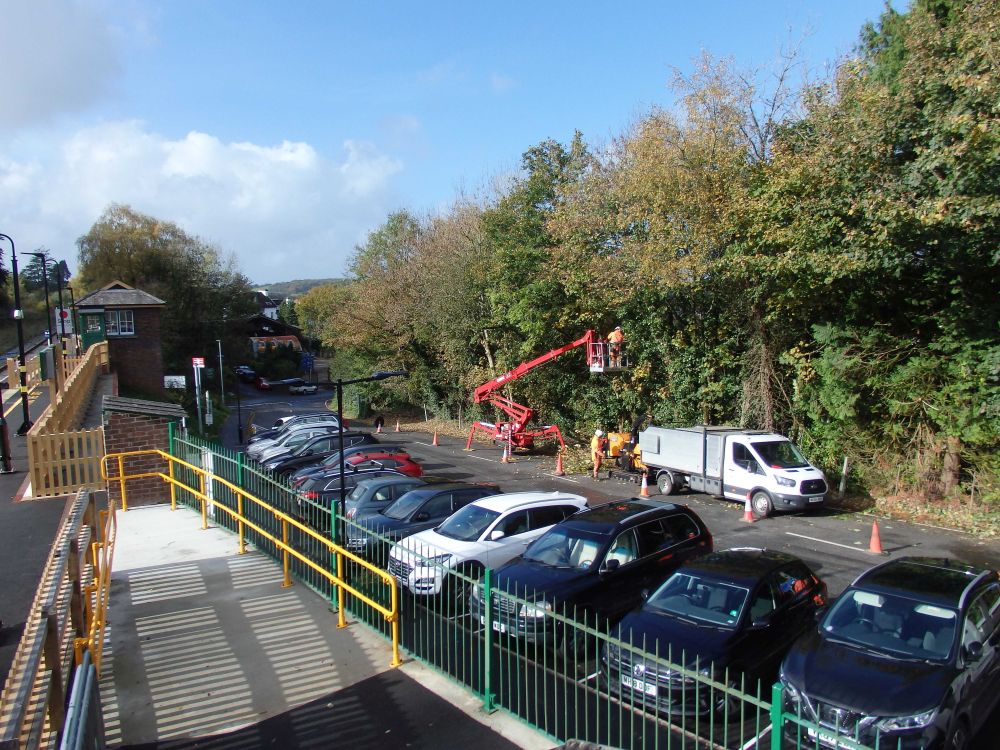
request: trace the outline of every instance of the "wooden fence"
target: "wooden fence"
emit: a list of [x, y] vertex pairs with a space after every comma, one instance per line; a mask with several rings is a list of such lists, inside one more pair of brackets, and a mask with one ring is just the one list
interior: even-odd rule
[[76, 365], [64, 377], [61, 388], [27, 435], [29, 473], [33, 496], [51, 496], [72, 493], [83, 487], [104, 487], [100, 467], [105, 451], [103, 426], [81, 428], [99, 375], [108, 372], [109, 365], [107, 341], [91, 346], [81, 358], [67, 357], [65, 363]]

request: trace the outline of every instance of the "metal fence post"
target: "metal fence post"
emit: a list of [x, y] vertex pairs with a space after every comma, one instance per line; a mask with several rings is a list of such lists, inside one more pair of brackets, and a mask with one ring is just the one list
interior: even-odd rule
[[771, 717], [771, 750], [781, 750], [782, 744], [782, 733], [783, 721], [782, 717], [783, 709], [783, 694], [784, 690], [783, 686], [780, 682], [776, 682], [772, 687], [772, 699], [770, 711]]
[[484, 589], [483, 593], [485, 609], [484, 638], [483, 701], [483, 709], [487, 712], [491, 713], [497, 710], [495, 703], [495, 695], [492, 689], [492, 650], [493, 646], [492, 611], [492, 569], [486, 568], [484, 576]]

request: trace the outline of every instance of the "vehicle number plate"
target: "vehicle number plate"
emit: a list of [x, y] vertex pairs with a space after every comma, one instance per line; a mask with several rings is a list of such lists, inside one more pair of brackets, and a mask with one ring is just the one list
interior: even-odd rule
[[816, 503], [821, 502], [824, 500], [824, 496], [813, 496], [808, 498], [808, 502], [812, 503]]
[[835, 750], [846, 749], [848, 745], [838, 742], [838, 736], [822, 730], [819, 732], [818, 743], [817, 740], [817, 730], [811, 727], [807, 727], [807, 735], [811, 744], [818, 744], [819, 747]]
[[493, 621], [492, 626], [493, 630], [502, 633], [506, 633], [507, 629], [506, 625], [497, 621]]
[[628, 676], [622, 676], [622, 684], [636, 691], [639, 691], [650, 696], [655, 697], [657, 693], [657, 685], [653, 683], [649, 683], [641, 680], [634, 679]]

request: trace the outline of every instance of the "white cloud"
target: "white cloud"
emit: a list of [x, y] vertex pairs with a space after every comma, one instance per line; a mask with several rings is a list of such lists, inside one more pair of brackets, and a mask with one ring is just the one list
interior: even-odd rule
[[495, 72], [490, 75], [490, 85], [492, 90], [496, 93], [502, 93], [510, 90], [515, 87], [516, 83], [514, 79], [496, 72]]
[[44, 246], [76, 267], [75, 239], [86, 232], [110, 202], [126, 203], [138, 211], [169, 221], [235, 255], [240, 269], [256, 282], [340, 275], [349, 251], [394, 208], [391, 179], [402, 165], [364, 141], [345, 141], [342, 156], [335, 160], [323, 156], [307, 143], [283, 142], [274, 146], [245, 143], [226, 143], [211, 135], [194, 131], [176, 141], [147, 130], [142, 123], [134, 121], [105, 124], [76, 132], [50, 151], [0, 160], [0, 230], [14, 236], [20, 250]]
[[3, 116], [0, 120], [0, 128], [11, 130], [48, 121], [59, 115], [81, 111], [110, 93], [121, 72], [117, 35], [94, 3], [83, 0], [31, 0], [31, 2], [3, 2], [0, 47], [3, 53], [0, 68], [0, 99], [3, 103]]

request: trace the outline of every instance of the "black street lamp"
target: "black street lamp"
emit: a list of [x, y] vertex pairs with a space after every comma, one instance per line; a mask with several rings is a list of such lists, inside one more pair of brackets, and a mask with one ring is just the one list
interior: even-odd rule
[[[65, 289], [70, 293], [71, 301], [71, 320], [73, 341], [74, 343], [73, 347], [74, 357], [78, 354], [76, 342], [78, 341], [79, 330], [78, 329], [78, 322], [76, 318], [76, 309], [74, 289], [71, 284], [66, 284]], [[63, 330], [65, 336], [65, 327], [64, 325]]]
[[23, 421], [21, 427], [17, 431], [18, 436], [25, 436], [33, 424], [30, 418], [27, 398], [28, 394], [26, 379], [25, 353], [22, 321], [23, 317], [23, 311], [20, 306], [20, 291], [15, 244], [10, 236], [0, 233], [0, 239], [5, 239], [11, 244], [12, 252], [11, 258], [15, 307], [13, 315], [16, 322], [19, 358], [19, 380]]
[[42, 265], [43, 285], [46, 310], [46, 344], [51, 344], [52, 326], [52, 319], [48, 289], [47, 270], [47, 263], [48, 257], [45, 252], [30, 252], [25, 254], [35, 257], [39, 259]]
[[243, 445], [243, 435], [244, 437], [241, 415], [240, 384], [239, 372], [233, 371], [234, 378], [236, 397], [238, 424], [238, 439], [239, 445]]
[[346, 529], [344, 523], [346, 511], [346, 491], [343, 428], [343, 386], [361, 383], [378, 381], [394, 377], [409, 377], [409, 372], [405, 370], [396, 370], [394, 371], [376, 371], [371, 376], [346, 380], [339, 379], [335, 382], [337, 393], [338, 438], [340, 483], [340, 496], [338, 512], [337, 535], [337, 542], [346, 547]]

